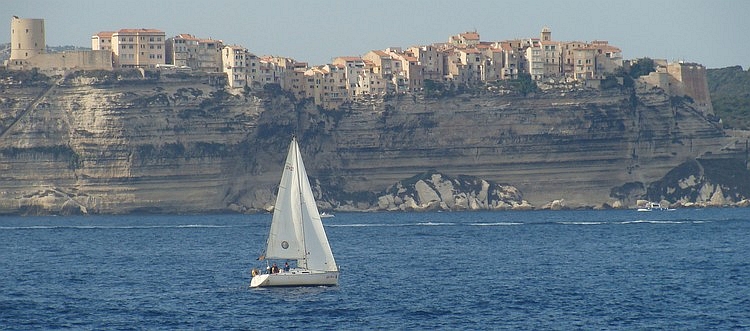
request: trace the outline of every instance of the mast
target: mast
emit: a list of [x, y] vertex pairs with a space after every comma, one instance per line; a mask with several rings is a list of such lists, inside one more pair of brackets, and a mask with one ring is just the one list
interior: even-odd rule
[[[305, 214], [303, 210], [303, 204], [305, 203], [303, 197], [303, 187], [302, 182], [303, 178], [301, 178], [302, 171], [300, 171], [300, 164], [299, 160], [300, 156], [299, 146], [296, 139], [296, 136], [293, 136], [293, 140], [295, 149], [295, 168], [296, 172], [297, 180], [298, 191], [300, 204], [296, 207], [299, 208], [299, 215], [304, 218]], [[307, 259], [308, 258], [307, 241], [303, 238], [305, 238], [305, 222], [301, 220], [300, 225], [302, 243], [304, 268], [308, 270], [308, 266]], [[303, 180], [307, 180], [306, 178]]]

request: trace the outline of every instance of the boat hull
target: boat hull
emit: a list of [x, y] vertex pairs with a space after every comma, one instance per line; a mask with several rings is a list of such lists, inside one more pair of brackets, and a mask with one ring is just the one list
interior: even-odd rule
[[254, 276], [251, 280], [250, 287], [263, 287], [286, 286], [334, 286], [338, 285], [338, 281], [339, 271], [318, 271], [298, 270], [300, 269], [272, 274], [262, 274]]

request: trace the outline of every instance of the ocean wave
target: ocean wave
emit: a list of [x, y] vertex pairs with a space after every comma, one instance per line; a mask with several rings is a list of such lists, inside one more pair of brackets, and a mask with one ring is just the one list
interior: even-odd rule
[[515, 222], [494, 222], [492, 223], [471, 223], [468, 225], [475, 226], [509, 226], [518, 225], [522, 225], [525, 223]]
[[681, 220], [683, 221], [667, 220], [635, 220], [633, 221], [624, 221], [620, 223], [623, 224], [674, 224], [681, 224], [690, 223], [692, 222]]
[[452, 225], [456, 225], [456, 223], [446, 222], [419, 222], [421, 223], [417, 223], [414, 225], [421, 226], [439, 226]]
[[569, 225], [597, 225], [606, 224], [606, 222], [594, 221], [562, 221], [558, 222], [554, 222], [558, 224]]

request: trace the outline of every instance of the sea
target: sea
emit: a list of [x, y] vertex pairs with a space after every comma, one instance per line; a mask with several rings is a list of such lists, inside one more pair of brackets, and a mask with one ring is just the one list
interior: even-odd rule
[[287, 329], [400, 330], [458, 329], [481, 330], [725, 330], [750, 329], [750, 210], [745, 207], [642, 212], [632, 210], [570, 211], [387, 213], [338, 213], [322, 220], [341, 273], [339, 287], [249, 288], [251, 267], [266, 267], [256, 259], [262, 251], [271, 218], [268, 214], [249, 215], [0, 217], [0, 330], [72, 329], [97, 330], [233, 330]]

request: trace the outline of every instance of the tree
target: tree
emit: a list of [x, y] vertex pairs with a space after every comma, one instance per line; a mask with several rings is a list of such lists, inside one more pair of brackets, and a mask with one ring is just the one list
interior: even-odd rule
[[647, 57], [643, 57], [645, 58], [638, 59], [632, 64], [630, 70], [629, 74], [633, 79], [643, 76], [647, 75], [652, 72], [656, 71], [654, 61]]
[[537, 91], [538, 87], [535, 81], [531, 79], [531, 74], [525, 73], [523, 74], [519, 74], [518, 79], [515, 80], [514, 83], [518, 88], [520, 93], [525, 96], [530, 93]]

